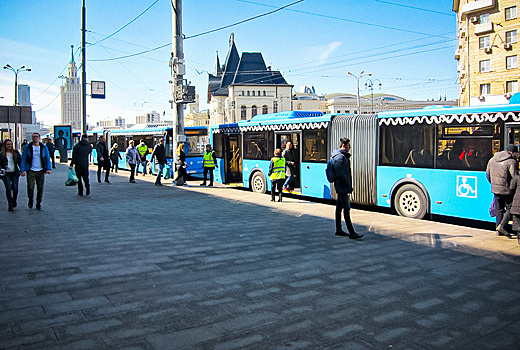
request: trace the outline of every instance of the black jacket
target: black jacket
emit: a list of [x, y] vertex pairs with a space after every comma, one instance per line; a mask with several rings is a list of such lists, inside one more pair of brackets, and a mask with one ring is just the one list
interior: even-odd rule
[[109, 156], [107, 146], [105, 142], [98, 141], [96, 144], [97, 160], [100, 161], [100, 158], [104, 158], [105, 163], [108, 160]]
[[486, 173], [487, 178], [491, 185], [491, 192], [500, 195], [508, 195], [513, 193], [511, 186], [511, 181], [518, 172], [518, 166], [516, 161], [510, 153], [506, 151], [502, 151], [496, 153], [489, 161], [487, 166]]
[[151, 157], [152, 162], [154, 158], [155, 157], [158, 163], [162, 165], [166, 164], [166, 153], [164, 145], [158, 144], [154, 147]]
[[347, 194], [352, 193], [353, 189], [352, 184], [352, 180], [350, 160], [351, 155], [347, 152], [340, 148], [333, 151], [332, 157], [333, 161], [333, 165], [336, 179], [334, 183], [335, 189], [338, 194]]
[[285, 158], [286, 162], [286, 176], [296, 176], [296, 168], [295, 164], [297, 161], [297, 156], [294, 147], [290, 149], [286, 148], [282, 153], [282, 157]]
[[[18, 176], [20, 175], [21, 161], [22, 158], [18, 150], [13, 150], [13, 154], [15, 165], [15, 175]], [[0, 169], [6, 169], [8, 164], [8, 160], [7, 157], [0, 153]]]
[[76, 165], [77, 167], [88, 168], [89, 164], [89, 156], [92, 151], [92, 147], [86, 139], [83, 139], [75, 145], [73, 149], [72, 155], [72, 159], [70, 164], [71, 166]]

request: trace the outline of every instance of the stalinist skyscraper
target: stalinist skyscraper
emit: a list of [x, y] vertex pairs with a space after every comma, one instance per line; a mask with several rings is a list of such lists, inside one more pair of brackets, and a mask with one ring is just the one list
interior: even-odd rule
[[81, 85], [78, 77], [77, 76], [77, 68], [74, 59], [73, 45], [71, 45], [71, 59], [68, 68], [68, 75], [65, 84], [61, 86], [61, 125], [71, 125], [73, 131], [82, 131], [81, 124], [82, 119], [81, 108]]

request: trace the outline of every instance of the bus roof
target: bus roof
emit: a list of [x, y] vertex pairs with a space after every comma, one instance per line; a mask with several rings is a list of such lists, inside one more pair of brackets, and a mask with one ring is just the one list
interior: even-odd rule
[[112, 134], [135, 134], [152, 133], [163, 132], [173, 128], [170, 126], [161, 126], [159, 127], [152, 127], [129, 129], [114, 129], [109, 132]]
[[331, 120], [332, 115], [329, 114], [325, 115], [321, 112], [299, 111], [287, 111], [283, 112], [268, 114], [258, 115], [254, 117], [250, 120], [245, 121], [241, 121], [237, 123], [239, 127], [245, 127], [266, 125], [285, 124], [294, 124], [314, 122], [326, 122]]
[[511, 104], [491, 105], [461, 106], [459, 107], [437, 106], [429, 106], [421, 109], [379, 112], [377, 117], [379, 118], [414, 117], [444, 115], [457, 115], [466, 114], [466, 115], [486, 113], [492, 113], [520, 111], [520, 104]]

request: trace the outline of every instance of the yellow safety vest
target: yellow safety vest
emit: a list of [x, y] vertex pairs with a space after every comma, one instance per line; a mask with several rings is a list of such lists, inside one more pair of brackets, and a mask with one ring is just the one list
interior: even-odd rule
[[272, 174], [271, 172], [270, 178], [272, 181], [276, 180], [285, 179], [285, 167], [286, 169], [285, 162], [286, 164], [285, 158], [274, 157], [270, 160], [273, 164], [272, 169]]
[[141, 156], [142, 156], [146, 154], [148, 150], [148, 146], [146, 145], [139, 145], [137, 148], [138, 151]]
[[204, 153], [203, 162], [203, 166], [206, 168], [215, 168], [215, 163], [213, 159], [213, 156], [214, 152], [212, 149], [212, 151]]

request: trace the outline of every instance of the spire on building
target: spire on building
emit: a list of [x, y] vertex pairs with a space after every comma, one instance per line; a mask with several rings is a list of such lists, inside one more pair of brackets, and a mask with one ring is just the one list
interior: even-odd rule
[[73, 48], [74, 50], [74, 45], [71, 45], [71, 58], [70, 63], [74, 63], [74, 53]]
[[219, 59], [218, 52], [217, 50], [216, 55], [216, 61], [215, 74], [213, 75], [218, 76], [222, 73], [222, 72]]

